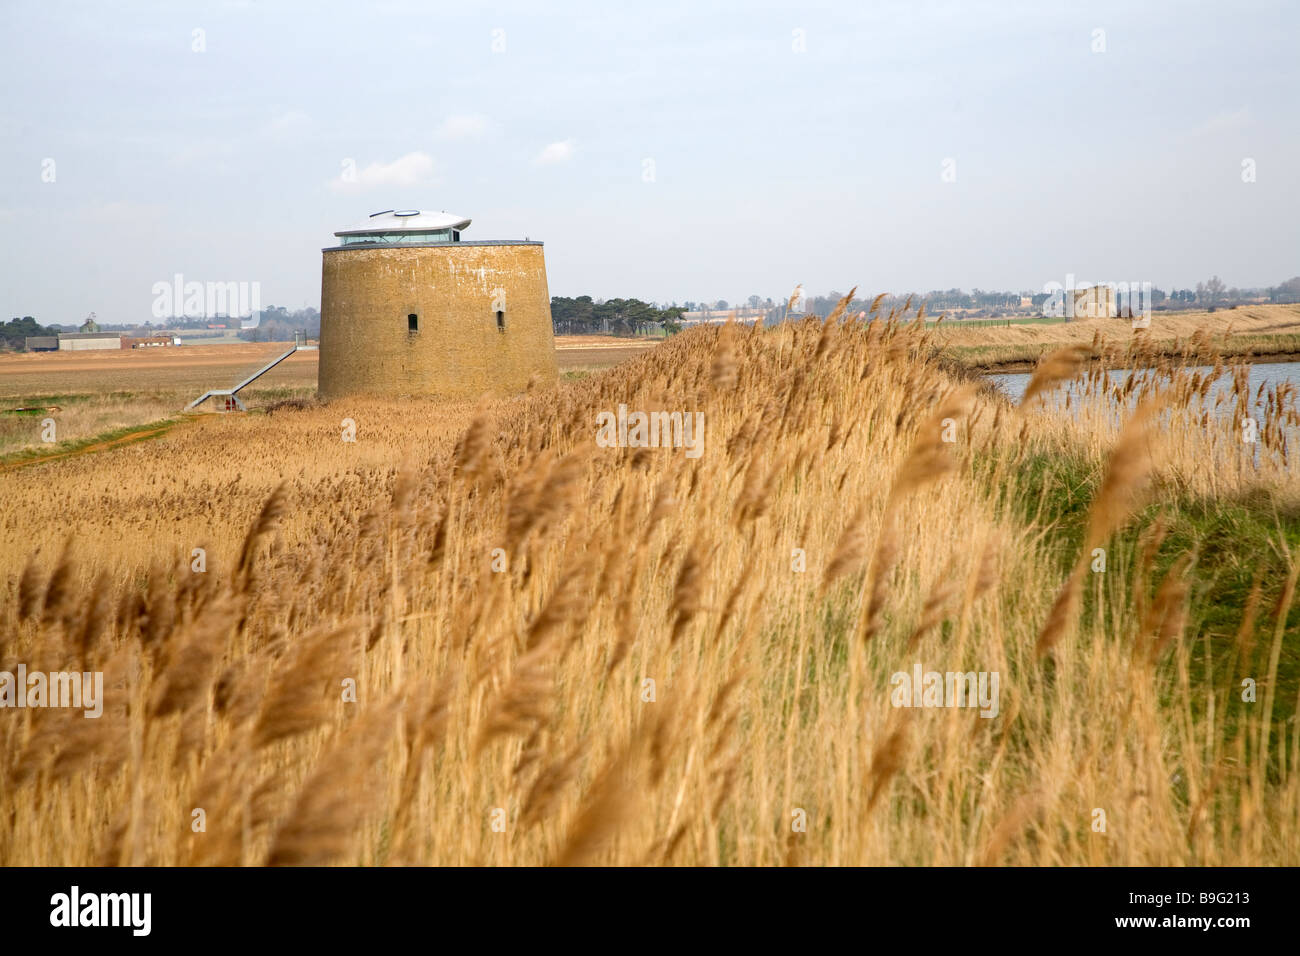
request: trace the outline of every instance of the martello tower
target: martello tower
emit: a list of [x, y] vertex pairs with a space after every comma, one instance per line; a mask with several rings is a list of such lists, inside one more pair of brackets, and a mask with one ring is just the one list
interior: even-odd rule
[[455, 215], [408, 210], [389, 210], [371, 215], [366, 223], [334, 233], [340, 244], [323, 249], [319, 393], [325, 399], [354, 394], [435, 396], [458, 399], [522, 391], [534, 376], [553, 381], [557, 371], [542, 243], [538, 241], [462, 241], [461, 234], [471, 221]]

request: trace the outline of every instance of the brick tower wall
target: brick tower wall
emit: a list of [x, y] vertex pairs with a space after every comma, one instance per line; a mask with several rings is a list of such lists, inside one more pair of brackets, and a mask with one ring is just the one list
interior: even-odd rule
[[[334, 248], [323, 252], [321, 333], [318, 392], [323, 400], [356, 394], [392, 396], [421, 395], [469, 400], [485, 393], [504, 395], [523, 391], [534, 374], [543, 382], [555, 380], [557, 371], [543, 250], [541, 242], [461, 242], [416, 246]], [[417, 315], [418, 332], [408, 331], [410, 314]], [[497, 311], [503, 312], [504, 331], [498, 325]]]

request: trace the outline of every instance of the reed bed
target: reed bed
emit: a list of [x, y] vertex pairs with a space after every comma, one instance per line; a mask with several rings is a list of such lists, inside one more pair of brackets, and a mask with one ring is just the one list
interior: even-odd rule
[[[1291, 500], [1291, 395], [1230, 396], [1242, 409], [1259, 400], [1261, 442], [1244, 450], [1231, 414], [1205, 414], [1197, 373], [1171, 363], [1116, 396], [1079, 353], [1043, 363], [1034, 400], [1019, 408], [943, 367], [922, 317], [894, 313], [876, 320], [694, 329], [608, 372], [473, 407], [357, 400], [208, 422], [97, 464], [72, 460], [2, 479], [6, 505], [0, 533], [0, 670], [102, 670], [107, 694], [103, 718], [50, 708], [0, 711], [0, 864], [213, 865], [856, 865], [1292, 864], [1300, 863], [1297, 699], [1281, 676], [1296, 650], [1288, 621], [1298, 568], [1281, 533], [1230, 641], [1206, 629], [1193, 554], [1171, 553], [1158, 509], [1188, 495]], [[597, 446], [598, 413], [629, 409], [705, 413], [704, 451]], [[894, 707], [892, 676], [922, 670], [998, 673], [997, 716], [969, 708]], [[1077, 458], [1096, 476], [1074, 537], [1035, 504], [1034, 463]], [[1241, 701], [1242, 677], [1258, 681], [1258, 701]], [[1110, 552], [1105, 573], [1091, 570], [1096, 547]], [[342, 418], [356, 422], [357, 442], [341, 441]], [[206, 549], [206, 571], [192, 571], [192, 548]], [[1069, 408], [1049, 399], [1074, 379]]]

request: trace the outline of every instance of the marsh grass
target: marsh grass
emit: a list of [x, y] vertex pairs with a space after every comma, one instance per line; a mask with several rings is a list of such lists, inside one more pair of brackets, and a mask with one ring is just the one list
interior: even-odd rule
[[[110, 698], [99, 722], [33, 709], [0, 711], [0, 862], [7, 864], [1013, 864], [1295, 864], [1300, 862], [1293, 601], [1295, 576], [1288, 395], [1273, 396], [1248, 460], [1228, 422], [1200, 414], [1201, 381], [1175, 362], [1113, 394], [1103, 376], [1079, 368], [1087, 390], [1068, 414], [1044, 402], [1019, 410], [938, 365], [934, 330], [902, 310], [870, 321], [692, 329], [617, 367], [510, 400], [461, 405], [363, 400], [282, 406], [269, 415], [223, 417], [103, 459], [51, 463], [40, 488], [0, 476], [7, 505], [0, 533], [0, 663], [102, 668]], [[597, 448], [596, 415], [619, 405], [705, 411], [705, 454], [694, 461], [671, 449]], [[891, 674], [924, 669], [999, 672], [1000, 714], [891, 706]], [[1053, 641], [1039, 638], [1077, 567], [1085, 567]], [[1132, 403], [1159, 398], [1159, 417], [1134, 427]], [[1104, 575], [1081, 565], [1094, 541], [1109, 551]], [[207, 573], [190, 572], [190, 548], [207, 548]], [[1258, 701], [1240, 701], [1243, 676], [1259, 681]], [[340, 419], [357, 421], [357, 443], [341, 442]], [[1106, 809], [1107, 831], [1093, 830], [1094, 809]], [[191, 829], [196, 807], [206, 810], [206, 831]]]

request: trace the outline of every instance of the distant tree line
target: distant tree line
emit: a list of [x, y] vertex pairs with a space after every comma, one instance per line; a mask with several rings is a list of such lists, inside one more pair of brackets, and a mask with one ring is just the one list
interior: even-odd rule
[[[690, 300], [663, 308], [637, 299], [597, 300], [590, 296], [552, 297], [551, 310], [555, 334], [599, 334], [630, 335], [642, 334], [655, 323], [661, 323], [669, 333], [679, 330], [682, 312], [706, 311], [724, 314], [734, 308], [762, 309], [764, 324], [776, 324], [791, 315], [787, 302], [752, 294], [743, 300]], [[956, 288], [918, 293], [885, 294], [876, 312], [887, 316], [892, 309], [900, 309], [909, 301], [913, 312], [924, 303], [927, 315], [933, 318], [945, 313], [959, 317], [973, 318], [1013, 314], [1038, 315], [1049, 296], [1047, 292], [966, 290]], [[1157, 309], [1216, 309], [1256, 303], [1300, 303], [1300, 276], [1265, 289], [1227, 288], [1217, 275], [1191, 289], [1151, 290], [1151, 306]], [[825, 318], [835, 309], [844, 293], [831, 291], [823, 295], [807, 295], [794, 312]], [[846, 309], [849, 314], [868, 311], [876, 295], [855, 296]]]
[[1300, 275], [1267, 290], [1271, 301], [1281, 303], [1295, 304], [1300, 303]]
[[[992, 315], [1016, 312], [1037, 313], [1050, 295], [1045, 292], [989, 292], [977, 289], [967, 292], [955, 289], [884, 296], [879, 308], [886, 314], [892, 309], [902, 307], [910, 297], [913, 311], [923, 303], [929, 316], [957, 312], [969, 315]], [[1264, 302], [1283, 304], [1300, 303], [1300, 277], [1291, 278], [1276, 286], [1262, 289], [1227, 287], [1217, 275], [1191, 289], [1175, 289], [1170, 292], [1152, 287], [1150, 304], [1157, 309], [1185, 309], [1200, 308], [1210, 310]], [[806, 298], [806, 313], [824, 318], [829, 315], [843, 296], [833, 291], [825, 295]], [[848, 312], [866, 311], [875, 297], [854, 297], [847, 307]], [[768, 309], [767, 322], [779, 321], [786, 313], [785, 304]]]
[[629, 336], [645, 334], [655, 325], [662, 325], [670, 334], [680, 329], [679, 319], [686, 309], [675, 305], [665, 308], [633, 298], [600, 300], [585, 295], [574, 298], [555, 296], [551, 298], [551, 314], [555, 334], [612, 334], [618, 336]]
[[14, 317], [0, 326], [0, 347], [7, 349], [23, 349], [25, 345], [25, 339], [30, 336], [53, 336], [58, 334], [59, 328], [50, 328], [40, 325], [32, 316]]
[[305, 332], [307, 338], [319, 338], [321, 320], [319, 311], [311, 306], [292, 312], [283, 307], [271, 305], [261, 310], [259, 325], [255, 328], [240, 330], [239, 337], [244, 340], [255, 342], [277, 342], [293, 340], [297, 331]]
[[[608, 334], [627, 336], [645, 334], [657, 325], [672, 333], [679, 330], [682, 313], [702, 309], [724, 312], [731, 308], [727, 300], [693, 301], [662, 307], [633, 298], [600, 300], [586, 295], [573, 298], [554, 296], [550, 305], [555, 334]], [[910, 299], [912, 311], [924, 303], [928, 315], [935, 317], [948, 311], [974, 316], [1016, 312], [1039, 313], [1048, 293], [971, 291], [956, 288], [923, 293], [887, 294], [878, 308], [886, 315]], [[1230, 288], [1216, 275], [1190, 289], [1152, 290], [1152, 307], [1159, 309], [1220, 309], [1255, 303], [1300, 304], [1300, 275], [1268, 288]], [[291, 341], [296, 331], [304, 331], [309, 338], [319, 338], [321, 320], [320, 311], [312, 306], [293, 311], [273, 305], [262, 310], [258, 327], [237, 332], [242, 340], [260, 342]], [[0, 349], [24, 349], [26, 337], [53, 336], [65, 330], [61, 325], [44, 326], [28, 315], [0, 324]], [[213, 319], [177, 317], [159, 325], [149, 322], [111, 327], [147, 335], [159, 330], [201, 329], [215, 323]], [[771, 325], [788, 317], [787, 303], [752, 295], [744, 302], [750, 309], [765, 308], [764, 321]], [[844, 295], [833, 291], [823, 295], [806, 297], [803, 307], [808, 314], [826, 318]], [[855, 297], [846, 307], [850, 314], [868, 310], [874, 297]], [[225, 320], [233, 329], [239, 329], [239, 318]]]

